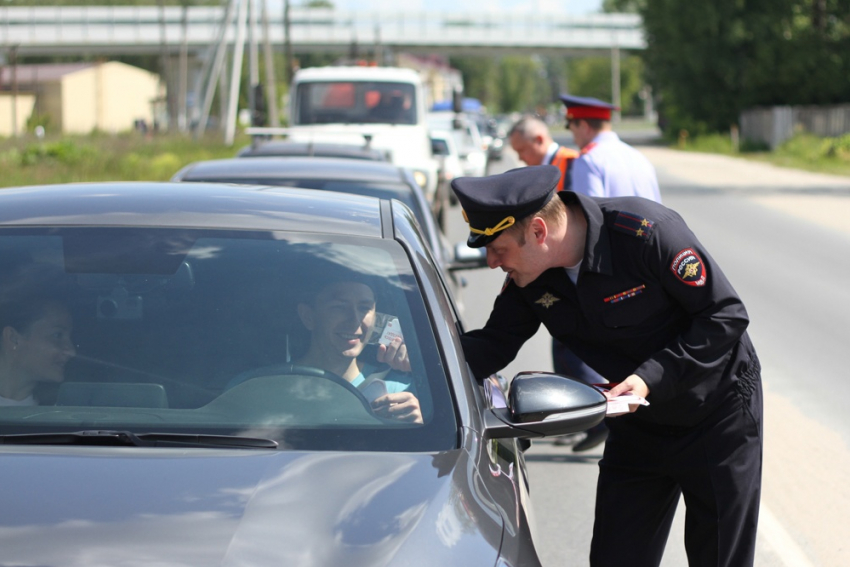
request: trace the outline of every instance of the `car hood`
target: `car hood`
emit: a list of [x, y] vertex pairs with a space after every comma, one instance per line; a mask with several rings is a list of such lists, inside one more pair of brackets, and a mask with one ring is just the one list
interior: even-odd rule
[[432, 454], [234, 451], [131, 448], [0, 447], [0, 563], [5, 565], [76, 566], [198, 565], [375, 566], [412, 565], [495, 565], [503, 525], [484, 496], [465, 487], [481, 485], [473, 479], [476, 470], [463, 450]]

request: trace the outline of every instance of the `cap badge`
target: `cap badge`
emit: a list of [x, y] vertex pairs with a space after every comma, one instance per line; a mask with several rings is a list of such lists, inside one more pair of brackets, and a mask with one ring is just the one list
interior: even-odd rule
[[537, 300], [534, 302], [541, 305], [547, 309], [551, 307], [556, 302], [560, 300], [560, 299], [551, 294], [547, 292]]

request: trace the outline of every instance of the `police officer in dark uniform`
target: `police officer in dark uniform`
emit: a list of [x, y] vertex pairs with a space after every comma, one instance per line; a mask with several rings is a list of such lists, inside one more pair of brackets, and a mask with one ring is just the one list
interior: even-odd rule
[[677, 213], [657, 203], [637, 197], [599, 198], [555, 190], [560, 174], [556, 166], [543, 165], [517, 169], [489, 177], [461, 177], [451, 182], [470, 226], [469, 246], [486, 247], [489, 267], [507, 271], [507, 279], [485, 326], [462, 336], [463, 349], [475, 375], [482, 378], [507, 366], [541, 324], [611, 383], [610, 398], [629, 392], [646, 398], [650, 406], [630, 405], [630, 413], [606, 419], [610, 432], [599, 467], [595, 520], [590, 556], [592, 567], [659, 565], [680, 494], [686, 503], [685, 543], [690, 565], [739, 567], [753, 564], [760, 495], [762, 460], [762, 398], [759, 361], [746, 330], [749, 321], [745, 307], [720, 268]]

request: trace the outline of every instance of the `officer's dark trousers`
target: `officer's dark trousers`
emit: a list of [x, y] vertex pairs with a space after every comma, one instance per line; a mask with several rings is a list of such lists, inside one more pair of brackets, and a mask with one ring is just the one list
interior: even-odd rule
[[553, 338], [552, 343], [553, 367], [556, 373], [568, 375], [581, 381], [586, 384], [606, 383], [608, 381], [588, 366], [576, 355], [571, 350], [558, 340]]
[[696, 427], [676, 431], [671, 428], [643, 427], [631, 420], [617, 423], [619, 418], [607, 419], [610, 432], [602, 458], [597, 488], [596, 513], [590, 556], [591, 567], [655, 567], [660, 563], [680, 495], [683, 495], [686, 508], [685, 527], [685, 544], [690, 566], [739, 567], [753, 566], [760, 494], [762, 462], [762, 397], [760, 380], [747, 399], [735, 397]]

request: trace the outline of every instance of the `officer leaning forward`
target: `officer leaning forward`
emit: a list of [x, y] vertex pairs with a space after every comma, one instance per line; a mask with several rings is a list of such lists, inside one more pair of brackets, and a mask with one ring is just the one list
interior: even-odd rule
[[487, 177], [455, 179], [452, 184], [470, 226], [469, 246], [486, 247], [489, 267], [500, 268], [509, 275], [485, 326], [462, 336], [464, 352], [476, 376], [483, 378], [506, 367], [542, 323], [553, 336], [562, 341], [595, 370], [614, 384], [610, 396], [629, 392], [648, 398], [649, 407], [631, 406], [632, 413], [606, 419], [610, 432], [599, 467], [594, 528], [590, 554], [591, 566], [657, 566], [660, 562], [680, 493], [686, 504], [685, 544], [690, 565], [741, 566], [753, 565], [760, 493], [762, 461], [762, 393], [759, 362], [747, 332], [748, 315], [738, 295], [715, 262], [676, 212], [649, 200], [633, 197], [595, 198], [571, 192], [555, 192], [560, 173], [555, 166], [538, 165]]

